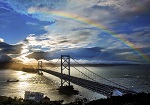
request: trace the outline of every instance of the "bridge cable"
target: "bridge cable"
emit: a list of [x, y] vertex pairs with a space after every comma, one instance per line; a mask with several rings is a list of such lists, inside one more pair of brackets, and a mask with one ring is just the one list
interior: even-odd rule
[[118, 86], [123, 88], [128, 89], [128, 88], [114, 82], [103, 77], [93, 72], [81, 64], [77, 62], [74, 58], [71, 57], [73, 60], [74, 61], [85, 69], [95, 75], [99, 77], [100, 78], [104, 79], [105, 80]]
[[[59, 66], [57, 66], [57, 63], [60, 61], [60, 58], [54, 64], [57, 67], [54, 67], [54, 68], [52, 67], [48, 68], [52, 70], [56, 70]], [[44, 67], [46, 67], [45, 65]], [[53, 69], [52, 69], [53, 68]]]
[[92, 80], [96, 82], [97, 82], [97, 81], [90, 77], [85, 74], [75, 67], [76, 66], [70, 65], [73, 67], [82, 74]]

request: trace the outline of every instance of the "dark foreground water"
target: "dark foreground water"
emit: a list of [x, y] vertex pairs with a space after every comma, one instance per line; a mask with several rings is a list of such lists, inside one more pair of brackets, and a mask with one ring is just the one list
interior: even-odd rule
[[[24, 98], [24, 92], [27, 91], [41, 92], [45, 94], [46, 96], [50, 97], [51, 100], [65, 100], [65, 102], [69, 102], [74, 101], [74, 99], [78, 97], [81, 98], [87, 98], [91, 100], [101, 98], [105, 98], [105, 96], [101, 95], [73, 84], [75, 89], [79, 90], [79, 95], [74, 95], [70, 96], [60, 95], [59, 94], [57, 91], [60, 81], [60, 79], [51, 75], [44, 73], [44, 77], [36, 74], [31, 74], [20, 71], [8, 70], [0, 70], [0, 95], [15, 97], [15, 96]], [[129, 88], [133, 88], [140, 92], [150, 92], [150, 65], [140, 65], [138, 66], [119, 66], [99, 67], [87, 67], [87, 68], [96, 73], [108, 79], [120, 84]], [[71, 68], [71, 75], [76, 75], [74, 76], [82, 77], [82, 75], [75, 70], [76, 69]], [[9, 82], [11, 83], [5, 82], [9, 79], [18, 79], [21, 81], [17, 82]], [[81, 67], [76, 67], [79, 69], [83, 72], [89, 74]]]

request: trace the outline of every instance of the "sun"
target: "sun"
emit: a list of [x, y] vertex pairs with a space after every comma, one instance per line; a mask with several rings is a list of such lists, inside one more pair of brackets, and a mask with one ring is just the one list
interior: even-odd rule
[[28, 64], [29, 63], [30, 65], [31, 61], [33, 64], [33, 62], [37, 62], [34, 58], [30, 58], [26, 57], [28, 55], [33, 53], [26, 53], [28, 54], [24, 54], [19, 57], [21, 60], [22, 61], [24, 62], [22, 63]]
[[27, 56], [33, 53], [34, 52], [29, 52], [29, 50], [28, 49], [24, 49], [21, 51], [21, 55], [18, 57], [16, 57], [24, 63], [27, 64], [28, 63], [35, 62], [35, 59], [28, 58]]
[[21, 54], [25, 54], [29, 52], [29, 50], [24, 48], [21, 52]]
[[32, 63], [38, 61], [36, 59], [32, 58], [30, 58], [26, 57], [34, 52], [32, 52], [30, 51], [27, 45], [24, 45], [22, 48], [22, 50], [20, 54], [21, 55], [16, 58], [20, 60], [25, 64], [30, 64], [32, 61]]

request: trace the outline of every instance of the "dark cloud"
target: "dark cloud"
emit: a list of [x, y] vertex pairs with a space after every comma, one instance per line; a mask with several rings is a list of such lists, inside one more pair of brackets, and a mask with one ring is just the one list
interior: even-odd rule
[[20, 44], [16, 45], [10, 45], [4, 42], [0, 42], [0, 54], [20, 54], [22, 50], [22, 46], [24, 46]]
[[74, 49], [60, 50], [53, 52], [54, 51], [50, 52], [35, 52], [27, 56], [29, 58], [33, 58], [38, 59], [36, 60], [43, 59], [50, 60], [60, 58], [61, 55], [69, 55], [77, 59], [91, 59], [98, 55], [101, 51], [101, 48], [97, 47], [92, 47], [94, 48], [79, 48], [75, 49], [74, 47]]
[[61, 55], [69, 55], [74, 58], [78, 60], [82, 59], [83, 60], [102, 60], [107, 58], [111, 56], [112, 53], [108, 52], [104, 52], [100, 51], [103, 49], [99, 47], [94, 47], [92, 48], [75, 48], [64, 50], [60, 50], [53, 52], [54, 51], [50, 52], [35, 52], [27, 56], [29, 58], [34, 58], [38, 60], [41, 59], [49, 60], [56, 59], [60, 58]]
[[91, 32], [89, 31], [80, 31], [80, 33], [78, 34], [83, 35], [87, 35], [85, 36], [91, 35]]
[[68, 43], [70, 41], [68, 40], [63, 40], [61, 41], [57, 42], [59, 43]]
[[[118, 62], [127, 63], [146, 63], [147, 61], [142, 56], [144, 55], [140, 54], [142, 55], [137, 54], [135, 50], [129, 49], [107, 49], [109, 50], [102, 48], [98, 47], [94, 47], [92, 48], [74, 48], [65, 50], [61, 50], [48, 52], [35, 52], [27, 56], [29, 58], [34, 58], [38, 60], [40, 59], [51, 60], [60, 58], [61, 55], [69, 55], [75, 59], [78, 60], [88, 60], [89, 62], [91, 61], [95, 61], [92, 63], [100, 63], [101, 61], [109, 63], [114, 63]], [[150, 52], [149, 48], [143, 48], [141, 49], [137, 49], [139, 50], [150, 55], [149, 50]]]
[[12, 60], [12, 58], [6, 54], [2, 54], [4, 55], [0, 55], [0, 62], [8, 62]]
[[[97, 16], [99, 16], [99, 20], [96, 20], [97, 22], [100, 21], [102, 24], [103, 20], [105, 23], [111, 23], [111, 22], [116, 24], [116, 22], [121, 24], [122, 23], [126, 22], [124, 21], [129, 21], [138, 16], [144, 15], [147, 14], [149, 15], [150, 13], [150, 1], [148, 0], [141, 0], [143, 1], [135, 0], [101, 0], [97, 2], [97, 4], [90, 6], [92, 7], [88, 9], [85, 11], [91, 13], [91, 15], [93, 15], [97, 12], [99, 12], [96, 14], [100, 14]], [[100, 18], [103, 17], [102, 19]], [[95, 10], [96, 12], [94, 12]], [[106, 13], [108, 14], [105, 14]]]
[[47, 60], [51, 60], [51, 59], [48, 55], [50, 54], [47, 52], [35, 52], [27, 56], [29, 58], [33, 58], [37, 60], [43, 59]]

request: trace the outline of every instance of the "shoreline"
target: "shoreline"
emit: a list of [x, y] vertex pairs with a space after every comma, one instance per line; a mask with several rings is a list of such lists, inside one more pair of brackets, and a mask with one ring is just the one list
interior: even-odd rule
[[[22, 68], [28, 68], [37, 69], [38, 65], [37, 63], [29, 63], [25, 64], [21, 62], [0, 62], [0, 66], [1, 68], [0, 69], [11, 69], [18, 70], [22, 70]], [[105, 64], [71, 64], [74, 66], [78, 67], [78, 66], [93, 67], [104, 67], [119, 66], [136, 66], [134, 65], [138, 66], [145, 65], [150, 65], [150, 64], [107, 64], [103, 63]], [[47, 66], [52, 67], [61, 66], [59, 65], [55, 65], [52, 63], [42, 63]]]

